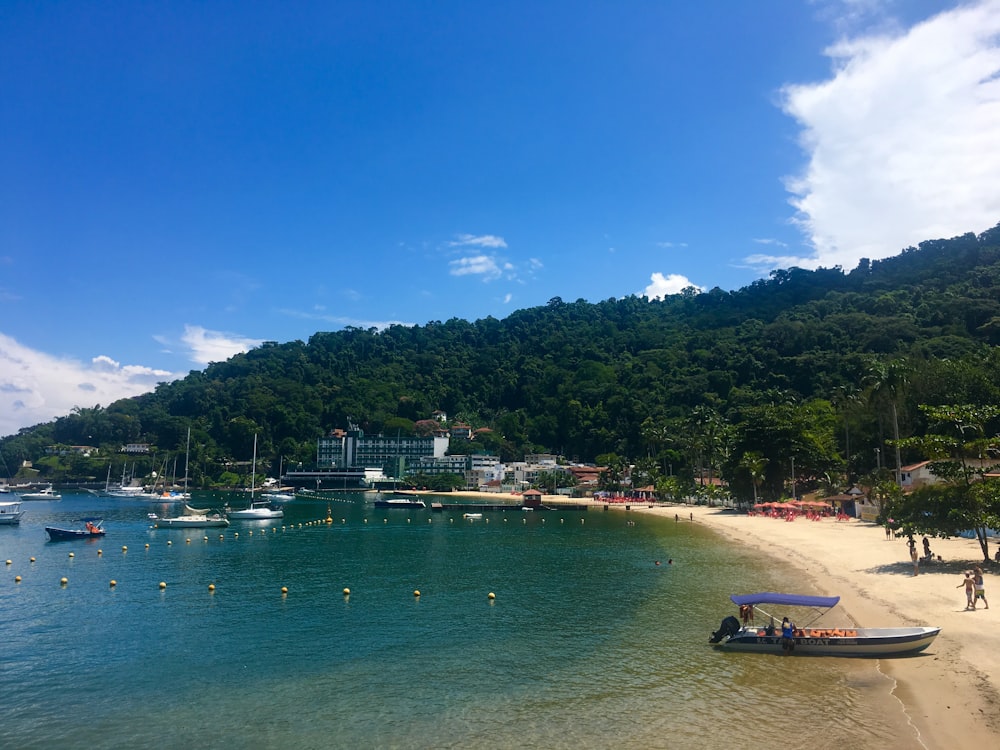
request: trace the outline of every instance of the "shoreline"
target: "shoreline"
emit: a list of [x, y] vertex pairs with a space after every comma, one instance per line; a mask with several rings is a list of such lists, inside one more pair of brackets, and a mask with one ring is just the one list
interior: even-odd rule
[[[905, 538], [887, 539], [883, 527], [855, 519], [839, 522], [830, 517], [816, 523], [802, 517], [792, 522], [713, 507], [636, 501], [626, 504], [543, 495], [542, 506], [585, 505], [625, 513], [649, 514], [700, 525], [721, 537], [797, 569], [819, 593], [841, 596], [837, 609], [861, 627], [929, 625], [941, 627], [941, 633], [928, 650], [911, 657], [878, 659], [878, 670], [892, 681], [891, 695], [898, 701], [907, 723], [913, 728], [916, 746], [929, 750], [944, 750], [956, 747], [1000, 747], [1000, 594], [993, 587], [1000, 565], [983, 562], [978, 540], [957, 537], [931, 540], [931, 548], [943, 561], [920, 565], [918, 576], [914, 576]], [[964, 610], [963, 572], [978, 565], [984, 570], [987, 597], [995, 596], [992, 609]], [[466, 500], [520, 503], [520, 495], [473, 492], [412, 492], [425, 497], [447, 497]], [[720, 617], [729, 613], [724, 602], [720, 602]]]
[[919, 745], [929, 750], [957, 747], [1000, 747], [1000, 634], [997, 621], [1000, 604], [995, 589], [992, 609], [964, 610], [963, 571], [977, 565], [983, 568], [988, 599], [999, 565], [983, 563], [978, 540], [961, 538], [933, 539], [931, 547], [944, 560], [921, 566], [915, 577], [904, 538], [886, 539], [884, 528], [857, 520], [838, 522], [830, 517], [816, 523], [803, 518], [792, 522], [703, 506], [632, 505], [632, 512], [681, 517], [680, 523], [698, 523], [726, 539], [798, 568], [821, 593], [841, 596], [839, 607], [859, 626], [935, 625], [943, 629], [929, 649], [912, 657], [879, 659], [879, 670], [894, 681], [893, 693], [916, 732]]

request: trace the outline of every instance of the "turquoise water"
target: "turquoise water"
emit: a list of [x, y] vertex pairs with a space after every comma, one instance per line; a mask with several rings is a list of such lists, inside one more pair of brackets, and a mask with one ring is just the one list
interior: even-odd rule
[[[728, 545], [697, 524], [617, 511], [497, 512], [469, 522], [459, 513], [376, 509], [356, 495], [335, 498], [329, 505], [334, 523], [309, 523], [326, 518], [328, 503], [293, 501], [280, 522], [234, 522], [228, 529], [150, 530], [145, 503], [66, 494], [61, 502], [27, 502], [20, 527], [0, 527], [0, 561], [10, 559], [0, 579], [1, 687], [6, 711], [0, 726], [0, 748], [240, 747], [245, 748], [700, 748], [794, 741], [794, 746], [872, 748], [914, 746], [875, 661], [728, 655], [711, 650], [706, 638], [731, 611], [730, 593], [768, 589], [803, 590], [790, 572]], [[93, 514], [105, 517], [108, 535], [99, 541], [48, 543], [42, 527]], [[211, 499], [196, 495], [192, 505], [206, 506]]]

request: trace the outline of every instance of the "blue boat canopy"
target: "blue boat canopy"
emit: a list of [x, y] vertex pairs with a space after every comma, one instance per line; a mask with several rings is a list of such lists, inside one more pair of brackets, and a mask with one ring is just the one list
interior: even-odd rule
[[839, 602], [840, 597], [825, 597], [767, 592], [739, 595], [732, 595], [731, 599], [735, 604], [740, 605], [775, 604], [779, 605], [832, 608]]

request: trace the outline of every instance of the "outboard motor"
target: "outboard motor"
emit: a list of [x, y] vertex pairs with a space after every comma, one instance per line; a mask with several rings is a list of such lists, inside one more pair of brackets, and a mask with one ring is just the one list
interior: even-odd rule
[[740, 621], [734, 616], [727, 616], [721, 621], [720, 628], [714, 632], [709, 640], [710, 643], [718, 643], [725, 638], [730, 638], [740, 631]]

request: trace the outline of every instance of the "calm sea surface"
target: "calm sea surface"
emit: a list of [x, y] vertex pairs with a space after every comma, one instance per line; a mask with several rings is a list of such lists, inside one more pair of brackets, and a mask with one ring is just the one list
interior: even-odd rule
[[[709, 748], [723, 747], [902, 748], [915, 746], [876, 661], [719, 654], [706, 641], [724, 615], [735, 613], [729, 594], [762, 590], [808, 591], [791, 572], [727, 544], [697, 524], [616, 511], [495, 512], [470, 522], [459, 513], [376, 509], [359, 495], [335, 497], [329, 505], [334, 523], [307, 524], [327, 517], [325, 500], [286, 503], [283, 521], [233, 523], [228, 529], [151, 530], [146, 513], [171, 507], [67, 493], [60, 502], [26, 502], [21, 526], [0, 527], [0, 688], [4, 708], [0, 736], [2, 748], [411, 748]], [[97, 541], [47, 542], [44, 525], [66, 525], [86, 514], [105, 517], [108, 535]], [[222, 500], [197, 493], [192, 505], [221, 504]]]

